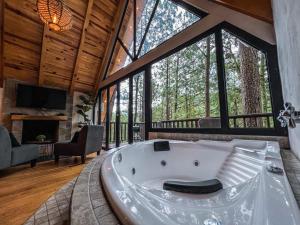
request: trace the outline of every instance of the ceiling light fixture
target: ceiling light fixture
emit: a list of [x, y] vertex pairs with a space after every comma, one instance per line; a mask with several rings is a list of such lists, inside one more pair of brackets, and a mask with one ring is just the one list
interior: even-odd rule
[[71, 29], [72, 25], [72, 15], [70, 11], [66, 6], [62, 0], [37, 0], [37, 8], [40, 18], [51, 30], [58, 31], [62, 31]]

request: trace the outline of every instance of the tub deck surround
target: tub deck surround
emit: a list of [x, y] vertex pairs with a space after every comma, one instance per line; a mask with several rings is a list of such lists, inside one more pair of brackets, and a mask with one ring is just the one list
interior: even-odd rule
[[119, 149], [113, 149], [107, 152], [102, 151], [100, 156], [97, 157], [88, 164], [81, 173], [77, 180], [76, 184], [73, 191], [72, 199], [72, 203], [70, 209], [71, 214], [70, 217], [71, 221], [70, 222], [71, 225], [116, 225], [120, 224], [117, 218], [114, 214], [107, 201], [102, 190], [102, 183], [100, 179], [100, 172], [101, 166], [106, 157]]
[[[230, 142], [201, 141], [197, 142], [180, 142], [174, 141], [170, 142], [171, 150], [163, 152], [154, 152], [152, 141], [125, 147], [116, 153], [109, 155], [103, 163], [101, 170], [102, 183], [108, 200], [114, 211], [123, 224], [147, 224], [151, 225], [192, 224], [237, 224], [242, 225], [249, 224], [262, 225], [266, 224], [279, 225], [285, 224], [294, 225], [299, 224], [300, 216], [298, 207], [285, 173], [282, 175], [271, 173], [266, 169], [271, 166], [283, 168], [279, 145], [275, 142], [234, 140]], [[208, 180], [216, 178], [222, 182], [224, 188], [216, 193], [199, 195], [165, 191], [161, 188], [166, 180], [194, 181]], [[199, 166], [194, 165], [194, 160], [199, 160]]]
[[[104, 192], [101, 180], [99, 178], [99, 173], [101, 165], [106, 157], [111, 153], [115, 151], [115, 149], [108, 152], [101, 152], [101, 155], [90, 162], [82, 172], [75, 186], [80, 185], [80, 189], [76, 188], [75, 192], [80, 191], [87, 198], [79, 198], [77, 192], [77, 197], [72, 198], [72, 202], [73, 208], [71, 217], [73, 218], [73, 222], [67, 221], [60, 217], [60, 221], [59, 219], [56, 224], [72, 224], [81, 225], [92, 224], [96, 225], [100, 224], [98, 220], [94, 215], [100, 215], [100, 209], [106, 209], [102, 211], [102, 218], [105, 214], [106, 223], [102, 223], [101, 225], [119, 224], [113, 211], [109, 207], [107, 200], [104, 196]], [[293, 190], [299, 206], [300, 204], [300, 162], [290, 150], [283, 150], [282, 148], [281, 153], [284, 164], [285, 171]], [[42, 205], [40, 209], [27, 221], [26, 225], [43, 225], [42, 221], [33, 220], [34, 218], [38, 218], [42, 215], [40, 213], [44, 211], [43, 208], [45, 204], [47, 205], [49, 200], [54, 200], [52, 195], [46, 203]], [[66, 189], [64, 188], [71, 185], [73, 188], [73, 184], [67, 184], [63, 189], [66, 196], [70, 196], [74, 189]], [[62, 197], [62, 195], [57, 195], [56, 192], [54, 195], [59, 203], [62, 199], [56, 197]], [[90, 184], [96, 184], [99, 184], [90, 189]], [[52, 214], [47, 214], [51, 223]], [[80, 205], [84, 206], [79, 210]], [[70, 211], [70, 204], [69, 207], [67, 211]], [[110, 218], [110, 222], [106, 221]], [[61, 193], [61, 190], [57, 191]], [[85, 181], [89, 180], [89, 182]]]

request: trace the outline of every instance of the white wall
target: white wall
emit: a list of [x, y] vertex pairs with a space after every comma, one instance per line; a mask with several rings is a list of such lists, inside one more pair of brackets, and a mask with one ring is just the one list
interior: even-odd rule
[[[300, 110], [300, 0], [272, 0], [275, 30], [277, 42], [278, 50], [279, 64], [283, 90], [284, 100], [292, 103], [296, 108], [296, 110]], [[300, 158], [300, 124], [297, 124], [297, 127], [294, 129], [289, 129], [289, 133], [290, 145], [293, 152]]]

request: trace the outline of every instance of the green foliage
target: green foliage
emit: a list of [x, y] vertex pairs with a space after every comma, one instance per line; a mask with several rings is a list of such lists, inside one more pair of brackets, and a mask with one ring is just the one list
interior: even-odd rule
[[92, 121], [90, 120], [88, 115], [87, 113], [91, 110], [92, 110], [94, 104], [94, 100], [92, 96], [90, 95], [86, 96], [84, 95], [80, 95], [79, 98], [81, 102], [81, 104], [77, 104], [76, 106], [78, 110], [77, 111], [78, 114], [83, 118], [83, 122], [80, 122], [78, 126], [81, 127], [85, 126], [83, 125], [91, 124]]

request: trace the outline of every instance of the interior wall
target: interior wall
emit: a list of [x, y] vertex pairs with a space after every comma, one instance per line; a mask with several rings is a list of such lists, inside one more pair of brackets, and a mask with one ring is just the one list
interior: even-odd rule
[[[300, 18], [300, 0], [291, 0], [287, 1], [277, 0], [272, 0], [273, 13], [274, 17], [274, 23], [277, 42], [280, 72], [281, 76], [284, 99], [285, 102], [291, 102], [295, 106], [296, 110], [300, 110], [300, 62], [299, 64], [300, 56], [300, 28], [299, 24]], [[290, 145], [293, 152], [300, 158], [300, 124], [297, 124], [297, 127], [294, 129], [289, 129], [289, 133]]]
[[[2, 118], [1, 124], [5, 126], [8, 130], [12, 131], [11, 113], [20, 114], [47, 116], [60, 114], [62, 113], [68, 117], [68, 121], [62, 121], [60, 128], [60, 136], [63, 138], [60, 140], [69, 140], [71, 136], [71, 132], [72, 114], [72, 108], [73, 98], [69, 94], [67, 95], [66, 108], [65, 110], [57, 110], [51, 109], [43, 110], [32, 108], [16, 107], [16, 94], [17, 84], [22, 83], [27, 84], [25, 83], [10, 79], [6, 79], [4, 85], [3, 94], [2, 92], [3, 97], [2, 106], [0, 109], [0, 114], [1, 114], [0, 118]], [[19, 136], [16, 134], [15, 132], [16, 136]], [[0, 96], [1, 98], [1, 93]]]

